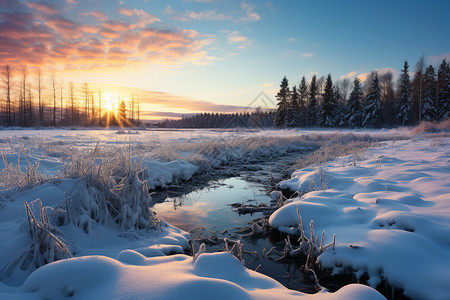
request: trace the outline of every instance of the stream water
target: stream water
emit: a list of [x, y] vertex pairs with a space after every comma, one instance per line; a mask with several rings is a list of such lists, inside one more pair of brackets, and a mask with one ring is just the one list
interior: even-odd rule
[[[197, 227], [202, 226], [215, 233], [219, 240], [226, 237], [235, 240], [240, 239], [244, 244], [244, 250], [257, 252], [259, 256], [244, 254], [245, 264], [247, 268], [254, 270], [258, 268], [258, 271], [275, 279], [287, 287], [305, 292], [310, 292], [309, 287], [302, 282], [302, 274], [296, 270], [295, 263], [283, 263], [261, 258], [263, 249], [269, 250], [274, 246], [281, 251], [285, 245], [279, 233], [275, 232], [266, 237], [254, 238], [244, 236], [249, 232], [242, 232], [242, 228], [248, 227], [253, 220], [266, 216], [261, 212], [251, 214], [241, 215], [230, 205], [234, 203], [257, 204], [264, 203], [270, 206], [270, 198], [268, 194], [270, 186], [257, 182], [257, 180], [249, 181], [249, 174], [245, 172], [245, 177], [234, 177], [208, 182], [207, 186], [177, 197], [167, 197], [163, 202], [155, 204], [153, 210], [157, 215], [171, 224], [184, 230], [189, 231]], [[207, 245], [207, 252], [224, 251], [224, 242], [214, 245]], [[205, 231], [205, 235], [210, 235], [209, 231]]]

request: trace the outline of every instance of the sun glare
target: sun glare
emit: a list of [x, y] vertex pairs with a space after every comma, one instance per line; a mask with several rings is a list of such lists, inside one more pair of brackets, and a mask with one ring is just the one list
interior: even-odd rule
[[109, 111], [114, 111], [117, 101], [117, 95], [110, 93], [106, 93], [105, 95], [105, 99], [104, 101], [106, 110]]

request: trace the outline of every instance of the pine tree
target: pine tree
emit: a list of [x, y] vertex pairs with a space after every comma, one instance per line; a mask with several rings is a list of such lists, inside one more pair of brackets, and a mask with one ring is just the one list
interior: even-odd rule
[[118, 118], [120, 123], [122, 124], [126, 122], [126, 104], [124, 100], [122, 100], [119, 105], [118, 114]]
[[382, 114], [382, 110], [380, 98], [380, 92], [378, 79], [378, 75], [375, 74], [372, 84], [371, 88], [371, 92], [369, 94], [366, 98], [363, 115], [362, 126], [366, 128], [370, 127], [373, 128], [380, 128], [383, 123]]
[[336, 108], [335, 93], [332, 80], [331, 74], [328, 74], [326, 79], [324, 91], [323, 95], [323, 99], [319, 115], [319, 125], [326, 127], [331, 127], [335, 126]]
[[286, 113], [285, 123], [287, 127], [298, 127], [298, 105], [299, 97], [298, 95], [296, 86], [294, 85], [292, 89], [292, 93], [290, 95], [290, 99], [288, 107]]
[[444, 59], [440, 65], [438, 71], [437, 87], [438, 91], [437, 100], [438, 98], [438, 121], [442, 121], [448, 119], [450, 116], [450, 90], [449, 86], [450, 82], [450, 67], [448, 62]]
[[317, 93], [318, 89], [316, 81], [316, 75], [313, 75], [310, 86], [309, 97], [307, 113], [308, 115], [308, 126], [313, 126], [317, 125]]
[[347, 113], [345, 116], [345, 120], [344, 124], [350, 128], [361, 127], [361, 107], [362, 93], [362, 89], [360, 80], [356, 76], [353, 83], [354, 87], [349, 97], [347, 108]]
[[299, 126], [305, 127], [307, 124], [307, 116], [305, 108], [308, 100], [308, 90], [305, 77], [303, 75], [298, 90], [298, 105], [299, 113], [298, 111]]
[[424, 95], [422, 102], [421, 113], [421, 119], [427, 121], [432, 121], [436, 120], [437, 115], [436, 106], [435, 96], [436, 92], [436, 88], [435, 69], [431, 64], [428, 68], [427, 66], [424, 76], [424, 83], [423, 87]]
[[399, 102], [399, 113], [396, 115], [402, 125], [407, 125], [411, 124], [411, 115], [410, 117], [411, 109], [411, 102], [409, 89], [410, 87], [410, 80], [408, 70], [409, 65], [406, 60], [404, 63], [404, 67], [400, 75], [400, 90], [401, 92]]
[[277, 127], [285, 127], [286, 111], [288, 107], [289, 89], [289, 85], [286, 76], [282, 79], [280, 86], [280, 89], [276, 96], [278, 101], [278, 107], [276, 113], [276, 115], [274, 121], [274, 126]]

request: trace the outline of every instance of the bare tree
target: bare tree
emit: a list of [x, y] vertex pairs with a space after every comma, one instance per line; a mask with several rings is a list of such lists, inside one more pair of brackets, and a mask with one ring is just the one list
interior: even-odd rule
[[55, 73], [53, 70], [52, 75], [52, 81], [53, 99], [53, 109], [52, 122], [53, 126], [56, 126], [56, 84]]
[[389, 71], [380, 76], [379, 78], [381, 93], [381, 100], [383, 104], [385, 121], [385, 124], [390, 126], [394, 125], [395, 111], [395, 98], [393, 73]]
[[102, 102], [101, 95], [101, 91], [99, 88], [98, 93], [98, 125], [101, 126], [102, 110]]
[[30, 126], [33, 126], [33, 109], [32, 98], [31, 87], [31, 83], [28, 83], [28, 114], [28, 119], [30, 123]]
[[42, 93], [43, 87], [42, 78], [41, 69], [38, 69], [37, 72], [37, 80], [38, 98], [38, 107], [39, 123], [42, 127], [43, 123], [43, 118], [44, 112], [43, 105], [41, 97], [42, 97]]
[[137, 123], [140, 123], [140, 102], [138, 97], [137, 100]]
[[91, 102], [91, 112], [92, 124], [96, 123], [95, 122], [95, 116], [96, 116], [94, 101], [94, 91], [92, 91], [90, 92]]
[[63, 101], [63, 95], [64, 81], [65, 80], [61, 79], [60, 88], [60, 119], [61, 125], [63, 122], [63, 112], [64, 108]]
[[22, 71], [21, 95], [19, 99], [19, 115], [20, 115], [19, 119], [20, 126], [26, 126], [27, 124], [26, 111], [26, 90], [27, 76], [27, 72], [28, 74], [26, 67], [24, 67]]
[[424, 55], [421, 55], [415, 66], [415, 74], [413, 82], [413, 105], [412, 110], [413, 118], [417, 118], [420, 123], [421, 120], [421, 111], [423, 95], [424, 72], [425, 64], [425, 59]]
[[73, 82], [69, 82], [69, 90], [71, 102], [71, 125], [74, 125], [75, 123], [75, 114], [74, 97], [74, 84]]
[[131, 122], [134, 123], [135, 121], [135, 101], [134, 94], [132, 94], [131, 101]]
[[84, 121], [87, 122], [89, 109], [89, 94], [88, 83], [84, 82], [82, 87], [84, 96], [85, 98], [85, 102], [84, 117]]
[[7, 123], [6, 121], [7, 126], [11, 126], [12, 124], [12, 116], [11, 99], [12, 79], [12, 71], [10, 66], [9, 65], [5, 65], [2, 74], [2, 79], [4, 87], [6, 91], [6, 109]]

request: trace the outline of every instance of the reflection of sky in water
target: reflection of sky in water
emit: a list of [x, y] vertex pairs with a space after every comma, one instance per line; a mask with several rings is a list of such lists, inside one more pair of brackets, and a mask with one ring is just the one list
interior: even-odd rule
[[239, 216], [237, 212], [231, 208], [230, 204], [244, 202], [247, 204], [258, 204], [262, 202], [268, 204], [269, 198], [265, 193], [262, 186], [255, 183], [251, 183], [239, 178], [229, 178], [216, 183], [212, 182], [208, 188], [191, 192], [182, 197], [176, 198], [167, 198], [165, 202], [156, 204], [153, 209], [157, 214], [168, 222], [185, 230], [201, 225], [211, 230], [220, 231], [237, 227], [247, 226], [247, 223], [256, 218], [261, 217], [261, 213], [250, 215], [243, 215]]

